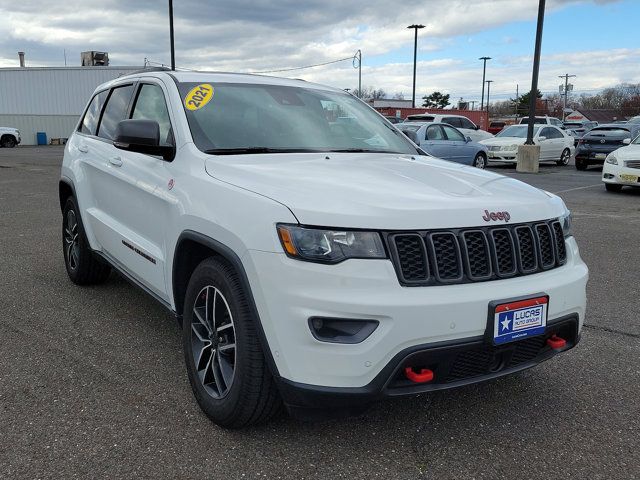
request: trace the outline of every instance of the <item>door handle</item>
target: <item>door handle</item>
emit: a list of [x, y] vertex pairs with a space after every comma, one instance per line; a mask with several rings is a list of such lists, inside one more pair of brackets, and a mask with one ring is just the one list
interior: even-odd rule
[[115, 156], [109, 158], [109, 163], [113, 165], [118, 167], [122, 166], [123, 163], [121, 157], [117, 156]]
[[86, 145], [80, 145], [79, 147], [78, 145], [78, 150], [83, 153], [87, 153], [89, 150], [88, 146]]

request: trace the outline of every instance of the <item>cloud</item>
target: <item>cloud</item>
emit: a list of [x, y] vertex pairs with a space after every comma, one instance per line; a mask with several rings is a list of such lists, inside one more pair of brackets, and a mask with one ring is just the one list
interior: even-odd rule
[[[454, 38], [464, 34], [472, 42], [474, 34], [515, 21], [536, 19], [538, 0], [406, 0], [400, 4], [386, 0], [226, 0], [211, 2], [203, 0], [179, 0], [174, 2], [177, 61], [179, 66], [188, 68], [246, 72], [276, 69], [319, 63], [352, 56], [360, 48], [364, 55], [363, 78], [367, 84], [393, 92], [411, 93], [411, 57], [397, 52], [412, 48], [413, 36], [405, 27], [419, 18], [427, 19], [426, 29], [421, 31], [420, 52], [435, 53], [450, 45]], [[142, 65], [145, 58], [169, 64], [168, 26], [166, 1], [148, 0], [66, 0], [64, 5], [46, 0], [22, 0], [0, 8], [0, 66], [16, 66], [18, 50], [25, 51], [28, 65], [62, 65], [64, 49], [70, 65], [79, 65], [80, 52], [84, 50], [108, 50], [112, 65]], [[467, 65], [454, 58], [437, 58], [417, 64], [420, 90], [425, 93], [438, 89], [460, 96], [477, 89], [478, 65]], [[320, 68], [296, 71], [290, 75], [345, 88], [357, 86], [357, 73], [347, 61]], [[588, 79], [594, 85], [619, 78], [611, 74], [598, 77], [595, 73], [596, 61], [588, 56], [592, 52], [577, 52], [562, 58], [546, 57], [542, 66], [555, 74], [560, 61], [568, 62], [564, 68], [583, 66], [588, 69], [579, 80]], [[531, 62], [526, 57], [495, 59], [493, 66], [509, 70], [509, 89], [517, 82], [526, 83]], [[610, 65], [638, 59], [636, 51], [628, 50], [609, 56], [606, 51], [601, 54], [602, 61]], [[588, 0], [547, 0], [547, 10], [551, 11]], [[500, 84], [497, 72], [491, 89], [497, 92], [507, 89], [507, 80]], [[636, 75], [625, 67], [617, 75]]]

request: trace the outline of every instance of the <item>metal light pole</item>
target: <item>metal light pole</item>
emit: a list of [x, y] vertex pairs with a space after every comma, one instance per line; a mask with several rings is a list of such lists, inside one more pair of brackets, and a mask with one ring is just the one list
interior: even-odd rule
[[486, 104], [487, 109], [487, 113], [489, 116], [489, 109], [490, 91], [490, 84], [493, 83], [493, 80], [486, 80], [487, 86], [487, 106]]
[[491, 59], [491, 57], [483, 56], [485, 57], [480, 57], [479, 60], [483, 60], [483, 71], [482, 90], [481, 103], [480, 110], [482, 111], [484, 107], [484, 88], [485, 84], [486, 68], [486, 62]]
[[540, 60], [544, 17], [545, 7], [546, 0], [539, 0], [539, 5], [536, 34], [532, 80], [530, 93], [528, 130], [525, 145], [533, 145], [533, 135], [535, 116], [535, 111], [538, 87], [538, 80]]
[[175, 72], [175, 58], [174, 35], [173, 12], [173, 0], [169, 0], [169, 17], [170, 39], [171, 61], [171, 70]]
[[568, 84], [568, 79], [572, 77], [576, 77], [576, 75], [571, 75], [567, 74], [559, 76], [559, 78], [563, 78], [565, 79], [564, 90], [564, 97], [563, 108], [562, 119], [564, 123], [565, 117], [565, 113], [567, 106]]
[[415, 108], [415, 103], [416, 81], [416, 77], [417, 55], [417, 38], [419, 29], [425, 28], [425, 26], [420, 24], [414, 24], [406, 27], [410, 29], [414, 29], [415, 33], [414, 40], [414, 59], [413, 76], [412, 107]]

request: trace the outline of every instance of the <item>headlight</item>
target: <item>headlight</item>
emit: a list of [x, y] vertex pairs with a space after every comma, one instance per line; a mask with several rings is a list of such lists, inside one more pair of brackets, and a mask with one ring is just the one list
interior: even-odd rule
[[615, 153], [612, 153], [608, 155], [606, 159], [606, 163], [612, 164], [614, 165], [618, 165], [618, 162], [616, 156], [613, 154]]
[[373, 258], [380, 259], [387, 258], [380, 235], [376, 232], [366, 231], [336, 230], [303, 227], [292, 225], [278, 224], [277, 230], [284, 249], [288, 256], [302, 260], [325, 263], [337, 263], [350, 258]]
[[557, 219], [561, 224], [565, 239], [572, 236], [572, 217], [571, 212], [567, 210], [562, 216]]

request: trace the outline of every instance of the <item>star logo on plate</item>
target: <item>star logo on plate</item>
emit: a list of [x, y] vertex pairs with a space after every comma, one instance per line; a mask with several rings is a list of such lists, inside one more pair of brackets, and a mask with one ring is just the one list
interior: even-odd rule
[[509, 318], [505, 318], [502, 322], [501, 320], [502, 330], [507, 330], [509, 329], [509, 325], [511, 321]]

